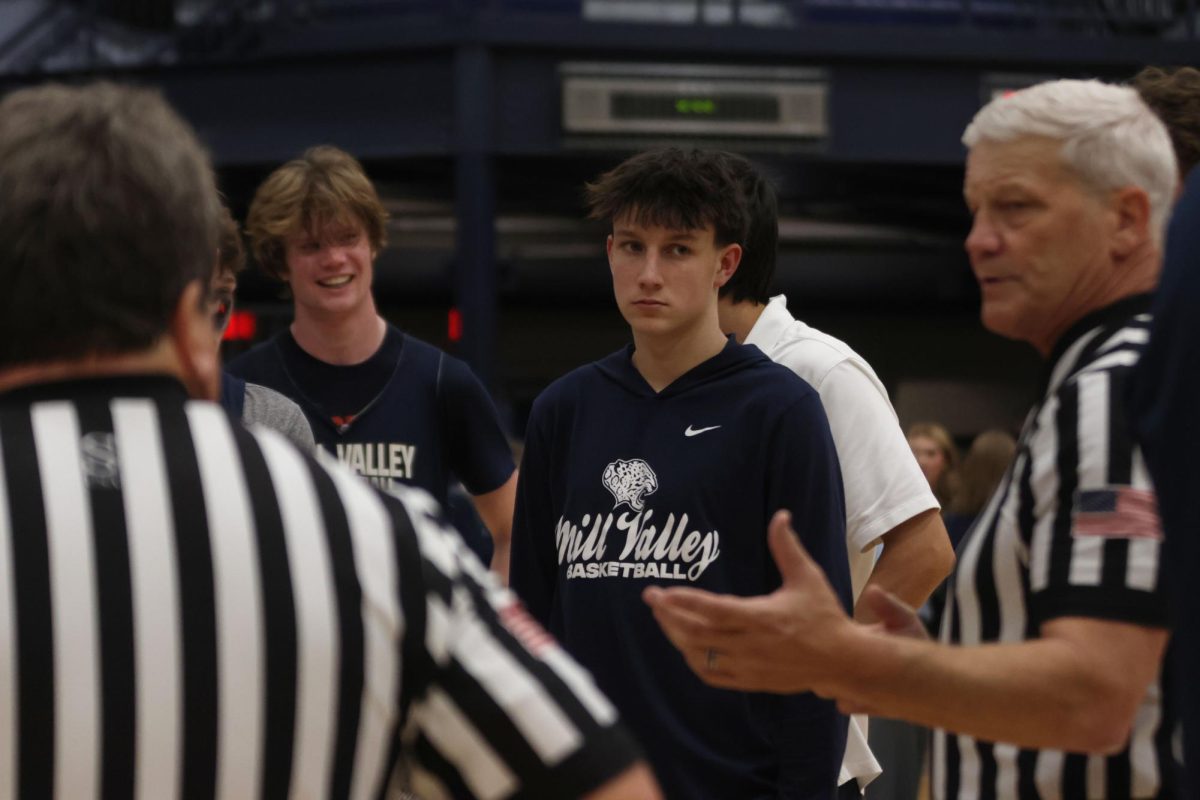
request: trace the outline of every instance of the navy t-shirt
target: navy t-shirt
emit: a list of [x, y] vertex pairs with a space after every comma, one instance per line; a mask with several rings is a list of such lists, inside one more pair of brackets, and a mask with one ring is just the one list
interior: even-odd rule
[[683, 585], [744, 596], [765, 594], [781, 584], [767, 546], [767, 523], [778, 508], [790, 509], [804, 545], [825, 570], [847, 610], [850, 606], [843, 493], [837, 459], [820, 398], [809, 385], [753, 348], [730, 342], [722, 351], [656, 394], [631, 364], [632, 347], [573, 372], [551, 385], [534, 403], [519, 480], [510, 581], [530, 610], [591, 672], [642, 743], [668, 798], [832, 798], [845, 741], [845, 722], [832, 703], [808, 694], [789, 696], [735, 692], [708, 687], [695, 676], [655, 622], [640, 594], [646, 585]]
[[229, 415], [234, 419], [241, 420], [243, 415], [246, 387], [246, 381], [227, 372], [222, 372], [219, 401]]
[[424, 488], [445, 505], [451, 473], [475, 496], [498, 489], [514, 471], [511, 451], [488, 393], [466, 365], [438, 349], [389, 325], [382, 345], [377, 352], [361, 364], [345, 366], [328, 364], [305, 352], [287, 330], [231, 361], [227, 370], [234, 375], [276, 390], [298, 403], [308, 417], [317, 443], [354, 471], [386, 489], [393, 481]]
[[[1177, 676], [1200, 675], [1200, 595], [1194, 585], [1200, 566], [1200, 341], [1200, 169], [1193, 169], [1173, 214], [1166, 245], [1162, 279], [1154, 305], [1152, 330], [1148, 347], [1138, 365], [1132, 386], [1131, 420], [1156, 489], [1164, 531], [1164, 563], [1175, 631], [1170, 648]], [[1188, 766], [1183, 797], [1200, 797], [1200, 689], [1190, 680], [1180, 680], [1173, 691], [1178, 717], [1183, 721], [1183, 762]]]

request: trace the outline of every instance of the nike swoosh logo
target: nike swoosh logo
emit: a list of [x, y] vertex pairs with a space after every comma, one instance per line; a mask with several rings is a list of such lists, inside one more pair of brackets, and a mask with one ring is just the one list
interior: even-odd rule
[[694, 429], [689, 425], [685, 431], [685, 437], [691, 437], [723, 427], [719, 425], [701, 428], [699, 429]]

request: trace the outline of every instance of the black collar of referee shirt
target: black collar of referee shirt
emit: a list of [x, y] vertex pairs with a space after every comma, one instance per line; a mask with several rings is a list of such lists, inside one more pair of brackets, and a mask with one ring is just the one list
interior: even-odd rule
[[20, 386], [0, 394], [0, 404], [27, 404], [46, 400], [106, 397], [148, 397], [183, 402], [189, 399], [184, 385], [175, 377], [165, 374], [123, 374], [64, 379]]
[[1045, 364], [1042, 386], [1047, 386], [1056, 365], [1070, 346], [1089, 332], [1110, 323], [1127, 320], [1137, 315], [1151, 312], [1154, 294], [1150, 293], [1143, 293], [1125, 297], [1111, 304], [1086, 315], [1071, 326], [1058, 340]]

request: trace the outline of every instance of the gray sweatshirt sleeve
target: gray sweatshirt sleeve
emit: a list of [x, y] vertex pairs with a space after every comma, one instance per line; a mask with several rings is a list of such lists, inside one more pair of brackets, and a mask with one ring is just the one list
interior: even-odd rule
[[309, 423], [300, 407], [294, 402], [275, 390], [256, 384], [246, 383], [242, 422], [247, 425], [261, 425], [275, 430], [281, 433], [306, 452], [311, 452], [316, 448], [314, 436]]

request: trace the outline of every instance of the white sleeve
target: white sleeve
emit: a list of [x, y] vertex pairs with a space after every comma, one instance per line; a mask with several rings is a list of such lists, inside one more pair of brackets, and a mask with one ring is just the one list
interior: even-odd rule
[[862, 552], [873, 546], [889, 530], [926, 510], [940, 507], [912, 453], [885, 392], [876, 379], [852, 360], [843, 359], [825, 374], [817, 388], [828, 418], [841, 467], [846, 501], [847, 535], [851, 552]]

